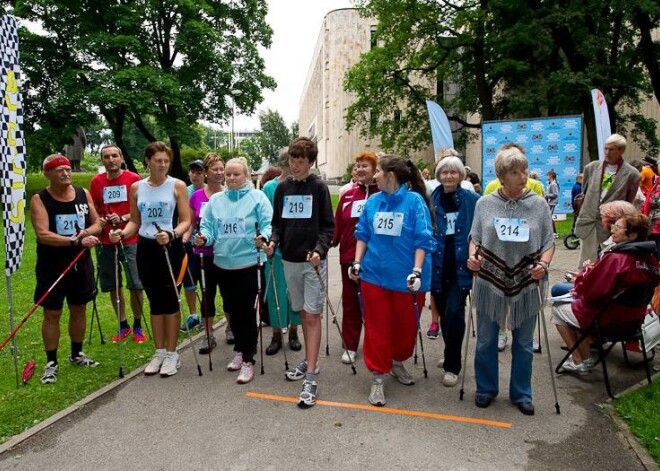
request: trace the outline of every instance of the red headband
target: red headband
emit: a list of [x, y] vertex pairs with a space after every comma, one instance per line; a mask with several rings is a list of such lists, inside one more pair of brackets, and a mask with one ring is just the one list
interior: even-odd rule
[[57, 167], [62, 166], [67, 166], [71, 167], [71, 164], [68, 158], [64, 156], [59, 156], [49, 161], [43, 165], [43, 171], [47, 172]]

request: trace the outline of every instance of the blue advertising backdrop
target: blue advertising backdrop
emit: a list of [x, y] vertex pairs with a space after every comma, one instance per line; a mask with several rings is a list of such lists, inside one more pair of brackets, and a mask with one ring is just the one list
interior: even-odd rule
[[556, 214], [572, 213], [571, 200], [571, 189], [580, 170], [582, 142], [582, 116], [563, 116], [561, 117], [499, 121], [486, 121], [482, 123], [482, 171], [483, 189], [491, 181], [495, 179], [494, 160], [501, 146], [507, 143], [516, 143], [523, 147], [529, 162], [529, 172], [536, 171], [541, 181], [547, 188], [547, 171], [555, 170], [560, 190], [559, 201], [555, 210]]

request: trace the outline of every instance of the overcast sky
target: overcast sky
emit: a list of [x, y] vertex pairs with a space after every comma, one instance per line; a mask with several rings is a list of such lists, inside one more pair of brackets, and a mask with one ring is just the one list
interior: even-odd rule
[[273, 30], [272, 44], [270, 49], [261, 51], [267, 67], [265, 72], [276, 79], [277, 87], [274, 91], [264, 91], [264, 101], [260, 104], [252, 117], [236, 116], [235, 130], [249, 130], [258, 129], [259, 125], [257, 115], [260, 110], [269, 109], [280, 112], [288, 126], [297, 119], [299, 102], [323, 19], [327, 13], [333, 10], [352, 6], [351, 0], [268, 0], [268, 10], [267, 21]]

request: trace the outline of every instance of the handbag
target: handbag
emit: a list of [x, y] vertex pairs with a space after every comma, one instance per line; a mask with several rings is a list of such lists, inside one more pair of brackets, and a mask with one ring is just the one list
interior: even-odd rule
[[645, 318], [641, 328], [644, 340], [644, 344], [647, 352], [649, 352], [660, 343], [660, 320], [655, 312], [649, 310]]

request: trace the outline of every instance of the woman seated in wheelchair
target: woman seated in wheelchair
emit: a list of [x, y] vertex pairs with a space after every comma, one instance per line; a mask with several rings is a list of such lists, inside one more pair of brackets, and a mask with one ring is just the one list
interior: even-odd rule
[[[606, 332], [621, 332], [641, 325], [645, 316], [648, 303], [655, 287], [660, 281], [660, 270], [655, 253], [655, 243], [648, 240], [650, 226], [648, 218], [643, 213], [620, 217], [610, 228], [613, 243], [605, 250], [594, 264], [587, 264], [578, 274], [570, 297], [564, 302], [554, 302], [552, 309], [552, 320], [570, 350], [580, 338], [580, 331], [589, 328], [598, 316], [601, 328]], [[596, 361], [590, 357], [589, 342], [582, 342], [567, 361], [563, 363], [560, 371], [575, 373], [582, 375], [590, 373]]]

